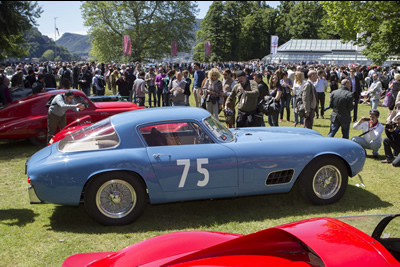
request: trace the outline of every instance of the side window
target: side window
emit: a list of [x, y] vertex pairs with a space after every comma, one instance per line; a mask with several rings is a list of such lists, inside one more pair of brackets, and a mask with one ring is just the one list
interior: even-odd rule
[[90, 106], [87, 100], [87, 99], [82, 96], [75, 96], [73, 102], [74, 103], [76, 103], [74, 104], [80, 103], [84, 104], [86, 108]]
[[183, 145], [204, 144], [209, 143], [213, 143], [210, 137], [195, 123], [177, 122], [179, 123], [169, 123], [147, 126], [140, 128], [140, 132], [145, 140], [148, 146], [162, 146]]

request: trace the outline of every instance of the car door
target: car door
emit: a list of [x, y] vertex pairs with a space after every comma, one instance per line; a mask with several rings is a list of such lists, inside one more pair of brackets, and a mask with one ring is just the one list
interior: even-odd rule
[[237, 159], [233, 151], [222, 144], [214, 142], [210, 135], [195, 122], [169, 122], [143, 127], [139, 130], [147, 144], [147, 154], [155, 174], [163, 190], [168, 201], [175, 201], [221, 197], [229, 197], [236, 196], [238, 191], [238, 178]]

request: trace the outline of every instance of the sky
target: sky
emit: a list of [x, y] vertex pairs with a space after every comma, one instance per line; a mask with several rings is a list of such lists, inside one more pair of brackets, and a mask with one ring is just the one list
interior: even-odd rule
[[[37, 1], [38, 5], [42, 7], [43, 11], [40, 18], [37, 21], [39, 31], [44, 35], [46, 35], [54, 40], [55, 37], [58, 40], [65, 32], [87, 35], [88, 28], [84, 26], [84, 22], [81, 15], [80, 7], [82, 3], [79, 1]], [[198, 1], [197, 3], [200, 10], [196, 17], [200, 19], [204, 18], [209, 8], [213, 1]], [[279, 1], [267, 1], [267, 4], [275, 8], [279, 5]], [[59, 35], [55, 31], [55, 25], [58, 27]]]

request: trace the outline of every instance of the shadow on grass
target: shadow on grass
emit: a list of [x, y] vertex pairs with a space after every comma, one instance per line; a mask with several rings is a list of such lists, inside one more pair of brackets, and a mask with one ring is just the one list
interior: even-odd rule
[[11, 141], [1, 141], [0, 144], [0, 151], [3, 151], [0, 155], [0, 160], [4, 160], [19, 159], [22, 157], [20, 156], [28, 158], [38, 151], [44, 147], [39, 146], [35, 146], [31, 144], [28, 140], [13, 140]]
[[83, 205], [76, 207], [57, 206], [51, 218], [50, 222], [51, 230], [81, 233], [132, 233], [152, 231], [178, 231], [193, 228], [205, 228], [217, 225], [233, 222], [243, 222], [262, 221], [270, 219], [278, 219], [293, 216], [299, 216], [314, 217], [324, 215], [329, 216], [330, 213], [334, 213], [359, 210], [362, 211], [392, 206], [392, 204], [381, 200], [373, 194], [363, 189], [349, 185], [345, 196], [338, 202], [332, 205], [320, 206], [316, 206], [305, 202], [296, 191], [284, 194], [259, 196], [217, 200], [209, 200], [157, 205], [148, 205], [146, 210], [142, 216], [135, 222], [131, 225], [123, 226], [108, 227], [102, 226], [91, 220], [86, 213]]
[[26, 225], [29, 223], [33, 223], [36, 216], [40, 215], [35, 213], [32, 210], [28, 209], [8, 209], [6, 210], [0, 210], [0, 224], [2, 224], [10, 226], [17, 226], [21, 227]]

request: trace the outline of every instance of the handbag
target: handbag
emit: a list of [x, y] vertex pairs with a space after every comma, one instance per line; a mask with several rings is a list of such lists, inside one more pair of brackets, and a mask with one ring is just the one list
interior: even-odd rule
[[296, 100], [294, 110], [300, 117], [305, 117], [305, 108], [301, 95], [298, 95], [296, 98]]
[[210, 103], [214, 104], [218, 103], [219, 99], [219, 95], [215, 94], [208, 94], [206, 100], [208, 102], [212, 102]]
[[393, 106], [394, 98], [392, 94], [392, 91], [391, 91], [387, 93], [382, 104], [382, 106], [386, 107], [390, 107], [392, 104]]
[[261, 112], [266, 115], [273, 115], [280, 112], [281, 107], [280, 102], [276, 101], [275, 102], [275, 98], [271, 96], [267, 96], [259, 102], [257, 108], [259, 113], [260, 112]]

